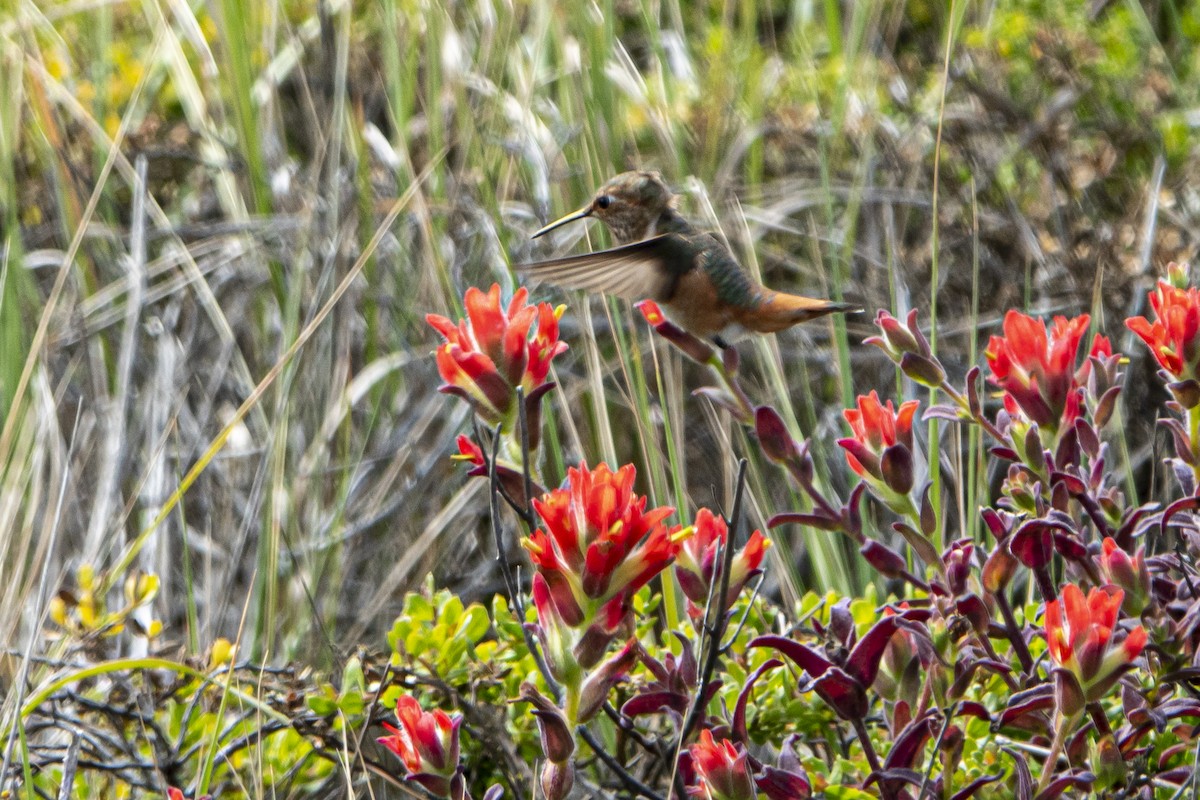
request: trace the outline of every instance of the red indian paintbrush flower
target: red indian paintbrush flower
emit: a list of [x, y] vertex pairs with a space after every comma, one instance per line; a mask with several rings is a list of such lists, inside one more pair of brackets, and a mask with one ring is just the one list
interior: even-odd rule
[[1113, 642], [1113, 636], [1125, 592], [1113, 586], [1092, 588], [1086, 598], [1078, 586], [1069, 584], [1063, 588], [1060, 598], [1047, 603], [1045, 613], [1045, 633], [1050, 657], [1066, 673], [1074, 677], [1075, 684], [1067, 694], [1071, 699], [1064, 712], [1069, 714], [1080, 710], [1084, 702], [1097, 700], [1105, 694], [1141, 653], [1147, 641], [1146, 631], [1139, 624], [1120, 642]]
[[[1056, 316], [1048, 330], [1044, 321], [1010, 310], [1003, 321], [1003, 336], [992, 336], [985, 354], [992, 373], [989, 380], [1003, 389], [1005, 408], [1013, 417], [1020, 413], [1040, 427], [1055, 432], [1071, 425], [1083, 412], [1083, 391], [1090, 369], [1090, 361], [1086, 360], [1077, 368], [1080, 344], [1091, 319], [1087, 314], [1070, 319]], [[1109, 357], [1112, 353], [1108, 338], [1096, 335], [1087, 355]]]
[[469, 401], [479, 416], [491, 426], [500, 424], [505, 432], [512, 431], [517, 417], [516, 388], [521, 387], [526, 398], [531, 442], [535, 445], [538, 427], [535, 423], [539, 397], [552, 386], [545, 381], [554, 357], [567, 349], [566, 343], [559, 341], [558, 319], [562, 312], [545, 303], [526, 305], [527, 289], [519, 288], [506, 308], [502, 306], [499, 285], [495, 283], [486, 294], [473, 286], [463, 296], [467, 317], [456, 324], [441, 315], [428, 314], [425, 320], [447, 340], [436, 352], [439, 373], [446, 383], [440, 390], [458, 395]]
[[912, 424], [920, 401], [912, 400], [902, 403], [897, 412], [889, 399], [885, 405], [881, 404], [876, 392], [872, 390], [869, 395], [859, 395], [856, 408], [843, 410], [843, 416], [852, 429], [853, 436], [838, 440], [838, 444], [845, 449], [848, 464], [858, 474], [867, 479], [869, 484], [877, 488], [884, 487], [898, 495], [907, 495], [914, 483]]
[[435, 795], [445, 796], [451, 793], [452, 784], [462, 780], [459, 774], [459, 731], [463, 718], [458, 714], [451, 716], [439, 709], [429, 712], [423, 711], [418, 701], [409, 695], [401, 695], [397, 702], [396, 714], [401, 727], [383, 724], [390, 734], [377, 740], [400, 758], [409, 774], [407, 779], [418, 783]]
[[647, 498], [633, 494], [635, 467], [627, 464], [615, 472], [603, 463], [591, 471], [583, 464], [568, 471], [567, 487], [550, 492], [533, 504], [544, 525], [523, 542], [539, 572], [543, 576], [557, 612], [566, 625], [577, 626], [590, 622], [605, 603], [623, 601], [672, 562], [686, 533], [677, 526], [669, 529], [662, 521], [674, 511], [668, 506], [646, 511]]
[[[698, 512], [691, 537], [684, 541], [677, 555], [675, 572], [681, 588], [689, 601], [689, 614], [694, 617], [701, 615], [710, 593], [710, 587], [720, 587], [723, 554], [719, 551], [727, 543], [728, 529], [725, 520], [704, 507]], [[771, 542], [757, 530], [752, 533], [744, 547], [733, 556], [724, 606], [730, 606], [749, 580], [760, 573], [760, 565]]]
[[[1175, 381], [1200, 378], [1200, 289], [1178, 285], [1170, 281], [1159, 280], [1155, 289], [1149, 292], [1148, 299], [1156, 317], [1152, 323], [1144, 317], [1133, 317], [1126, 320], [1127, 327], [1144, 341], [1162, 368]], [[1181, 283], [1186, 282], [1186, 265], [1178, 267], [1174, 263], [1171, 267], [1171, 277]]]
[[738, 747], [730, 740], [715, 741], [710, 731], [702, 730], [700, 736], [700, 741], [690, 747], [691, 762], [697, 782], [687, 790], [689, 795], [707, 800], [753, 800], [755, 793], [754, 785], [748, 767], [748, 756], [744, 749]]

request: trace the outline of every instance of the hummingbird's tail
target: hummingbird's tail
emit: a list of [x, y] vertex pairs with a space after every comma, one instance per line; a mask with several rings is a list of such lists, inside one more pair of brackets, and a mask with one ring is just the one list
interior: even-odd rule
[[763, 333], [774, 333], [813, 319], [835, 313], [854, 313], [863, 311], [862, 307], [856, 304], [811, 298], [779, 292], [773, 292], [770, 297], [744, 316], [739, 322], [747, 329]]

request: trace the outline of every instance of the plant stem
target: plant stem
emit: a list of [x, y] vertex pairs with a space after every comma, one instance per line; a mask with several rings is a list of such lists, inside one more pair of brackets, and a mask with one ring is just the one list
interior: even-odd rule
[[1055, 773], [1055, 767], [1064, 747], [1066, 736], [1072, 725], [1068, 724], [1072, 721], [1060, 713], [1057, 716], [1057, 723], [1053, 741], [1042, 770], [1038, 783], [1035, 795], [1039, 794], [1044, 790]]

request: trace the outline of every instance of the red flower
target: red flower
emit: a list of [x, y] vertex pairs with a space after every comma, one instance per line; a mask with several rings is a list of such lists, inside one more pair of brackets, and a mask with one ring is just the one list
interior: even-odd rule
[[568, 471], [567, 488], [553, 490], [533, 504], [544, 525], [523, 542], [546, 585], [558, 615], [569, 627], [588, 624], [606, 602], [622, 602], [672, 562], [683, 538], [679, 526], [669, 529], [661, 522], [674, 511], [668, 506], [646, 511], [647, 498], [633, 494], [635, 467], [627, 464], [614, 473], [605, 463], [590, 471], [584, 464]]
[[[468, 289], [464, 298], [467, 316], [456, 325], [447, 318], [429, 313], [425, 320], [446, 339], [446, 343], [439, 348], [436, 355], [439, 372], [446, 383], [440, 390], [467, 398], [482, 419], [490, 425], [501, 424], [505, 432], [512, 431], [516, 418], [516, 387], [522, 387], [526, 398], [536, 411], [538, 398], [551, 386], [545, 382], [553, 358], [568, 348], [558, 337], [558, 319], [561, 312], [544, 303], [533, 306], [526, 305], [527, 290], [522, 288], [517, 291], [506, 309], [502, 307], [499, 284], [494, 284], [486, 294], [474, 287]], [[530, 420], [530, 434], [533, 439], [538, 429]]]
[[[698, 512], [691, 537], [684, 541], [677, 556], [675, 572], [681, 588], [689, 600], [689, 613], [695, 616], [704, 613], [696, 606], [703, 607], [709, 598], [710, 587], [719, 586], [722, 554], [718, 550], [726, 544], [728, 536], [727, 524], [723, 518], [713, 514], [708, 508], [701, 508]], [[725, 605], [730, 606], [749, 580], [759, 574], [761, 562], [771, 542], [757, 530], [751, 534], [745, 546], [733, 556]]]
[[409, 774], [406, 778], [417, 782], [436, 795], [443, 796], [447, 795], [458, 772], [459, 750], [458, 732], [463, 717], [457, 714], [452, 717], [439, 709], [425, 713], [416, 699], [408, 695], [402, 695], [397, 702], [396, 716], [400, 724], [399, 729], [384, 722], [383, 726], [392, 734], [376, 740], [401, 758]]
[[689, 748], [692, 764], [696, 777], [696, 784], [687, 789], [689, 795], [710, 800], [752, 800], [755, 796], [754, 784], [748, 770], [747, 753], [729, 740], [715, 741], [710, 731], [702, 730], [700, 736], [700, 741]]
[[840, 439], [837, 443], [844, 448], [849, 466], [873, 486], [885, 486], [896, 494], [907, 495], [913, 485], [913, 445], [912, 424], [920, 401], [912, 400], [902, 403], [897, 412], [889, 399], [885, 407], [880, 403], [877, 393], [873, 390], [867, 395], [857, 397], [857, 408], [844, 410], [843, 414], [853, 433], [852, 437]]
[[[992, 336], [985, 354], [992, 372], [990, 380], [1003, 389], [1005, 406], [1012, 417], [1020, 413], [1040, 427], [1055, 431], [1070, 425], [1082, 414], [1083, 389], [1090, 371], [1090, 362], [1086, 360], [1076, 369], [1080, 344], [1091, 319], [1086, 314], [1070, 319], [1056, 316], [1048, 330], [1044, 321], [1010, 310], [1005, 316], [1002, 336]], [[1096, 334], [1088, 355], [1111, 356], [1111, 346], [1106, 338]]]
[[1175, 380], [1197, 379], [1200, 365], [1200, 289], [1178, 287], [1160, 279], [1155, 289], [1147, 294], [1156, 319], [1152, 323], [1144, 317], [1133, 317], [1126, 320], [1127, 327], [1145, 342], [1160, 365]]
[[1076, 679], [1082, 700], [1090, 701], [1100, 699], [1141, 653], [1147, 641], [1146, 631], [1138, 625], [1119, 644], [1112, 640], [1124, 593], [1121, 589], [1111, 586], [1092, 588], [1085, 600], [1082, 589], [1070, 583], [1064, 587], [1060, 598], [1047, 603], [1045, 613], [1045, 633], [1051, 659]]

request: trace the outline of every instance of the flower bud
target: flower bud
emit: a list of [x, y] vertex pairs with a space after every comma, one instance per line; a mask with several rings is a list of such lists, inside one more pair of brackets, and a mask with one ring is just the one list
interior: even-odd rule
[[795, 441], [788, 431], [781, 416], [773, 407], [763, 405], [757, 408], [755, 414], [755, 422], [756, 434], [764, 454], [772, 461], [778, 463], [784, 463], [796, 457], [799, 453], [799, 449]]
[[1144, 611], [1151, 599], [1151, 580], [1144, 556], [1144, 547], [1140, 547], [1132, 558], [1118, 546], [1112, 537], [1106, 537], [1103, 542], [1100, 563], [1101, 571], [1108, 581], [1124, 590], [1123, 609], [1132, 616], [1137, 617]]
[[940, 387], [945, 382], [946, 374], [939, 362], [932, 358], [912, 353], [906, 353], [900, 357], [899, 367], [904, 374], [919, 384], [932, 388]]
[[1186, 410], [1191, 410], [1200, 405], [1200, 381], [1192, 378], [1185, 380], [1170, 382], [1167, 386], [1175, 400]]
[[914, 483], [914, 469], [912, 453], [907, 447], [901, 444], [897, 444], [889, 447], [883, 451], [880, 463], [880, 470], [887, 486], [898, 495], [906, 495], [912, 490]]
[[1019, 564], [1017, 560], [1007, 549], [1003, 543], [996, 546], [985, 562], [982, 572], [981, 579], [984, 589], [993, 594], [1001, 593], [1009, 584]]
[[907, 568], [904, 558], [894, 551], [875, 540], [868, 540], [860, 547], [860, 552], [870, 565], [886, 578], [901, 578]]
[[1113, 787], [1123, 782], [1127, 773], [1127, 766], [1115, 739], [1113, 733], [1106, 733], [1090, 747], [1092, 751], [1090, 760], [1097, 777], [1096, 789]]
[[521, 685], [520, 700], [531, 703], [534, 707], [532, 712], [537, 719], [542, 750], [549, 762], [564, 763], [573, 755], [575, 748], [573, 733], [562, 711], [539, 692], [531, 683], [526, 682]]
[[546, 800], [565, 800], [570, 793], [574, 783], [574, 766], [571, 762], [561, 763], [547, 761], [544, 765], [541, 773], [540, 780], [543, 793]]
[[627, 671], [638, 661], [642, 649], [636, 639], [630, 640], [621, 651], [611, 657], [589, 675], [582, 686], [577, 717], [579, 722], [584, 723], [591, 719], [602, 707], [612, 689], [624, 676]]

